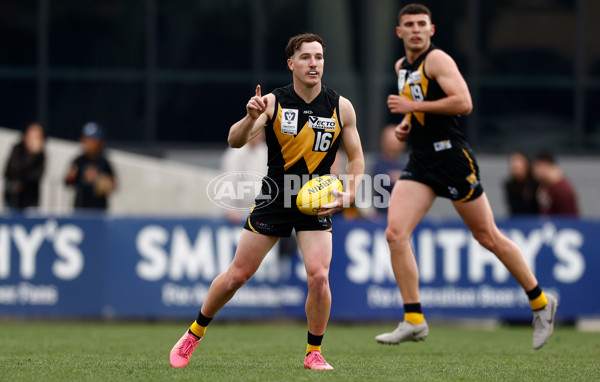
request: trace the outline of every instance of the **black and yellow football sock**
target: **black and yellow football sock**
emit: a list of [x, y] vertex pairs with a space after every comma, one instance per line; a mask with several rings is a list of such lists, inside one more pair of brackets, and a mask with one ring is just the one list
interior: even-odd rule
[[530, 291], [525, 292], [528, 296], [531, 307], [534, 311], [542, 309], [546, 306], [548, 302], [546, 297], [544, 293], [541, 289], [538, 284], [535, 288]]
[[197, 318], [194, 322], [190, 327], [188, 331], [191, 334], [199, 338], [203, 337], [205, 333], [207, 327], [212, 320], [212, 318], [205, 317], [200, 311]]
[[312, 334], [308, 332], [307, 344], [306, 355], [307, 355], [312, 351], [316, 351], [321, 352], [321, 345], [323, 338], [324, 335], [317, 336]]
[[404, 304], [405, 315], [404, 316], [404, 321], [408, 322], [414, 325], [418, 325], [424, 322], [424, 315], [422, 314], [421, 303], [413, 303], [411, 304]]

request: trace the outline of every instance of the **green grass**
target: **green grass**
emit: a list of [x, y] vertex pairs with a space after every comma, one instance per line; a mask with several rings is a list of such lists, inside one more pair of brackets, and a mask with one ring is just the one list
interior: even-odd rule
[[0, 327], [0, 381], [294, 381], [519, 381], [600, 381], [600, 333], [582, 333], [566, 327], [557, 329], [547, 345], [537, 352], [531, 349], [532, 329], [524, 327], [508, 327], [493, 331], [433, 326], [427, 341], [393, 346], [380, 345], [372, 339], [376, 334], [392, 329], [395, 325], [330, 325], [326, 333], [323, 350], [326, 360], [336, 368], [331, 372], [304, 370], [302, 364], [306, 338], [305, 324], [212, 324], [188, 366], [182, 370], [169, 367], [168, 355], [172, 346], [184, 332], [186, 324], [116, 323], [77, 323], [1, 322]]

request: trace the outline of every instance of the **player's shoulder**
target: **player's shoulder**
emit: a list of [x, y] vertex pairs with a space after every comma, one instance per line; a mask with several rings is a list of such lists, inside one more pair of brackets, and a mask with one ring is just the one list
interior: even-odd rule
[[430, 68], [443, 69], [456, 66], [454, 59], [447, 53], [441, 49], [435, 47], [430, 50], [425, 59], [427, 67]]
[[436, 47], [433, 47], [428, 53], [426, 57], [427, 60], [444, 61], [450, 61], [454, 62], [454, 59], [447, 53], [441, 49]]
[[268, 102], [275, 101], [276, 97], [274, 93], [275, 92], [272, 92], [265, 95], [266, 98], [267, 96]]
[[396, 73], [397, 74], [398, 74], [403, 62], [405, 61], [406, 57], [405, 58], [404, 56], [397, 60], [394, 66]]
[[438, 48], [433, 48], [427, 55], [425, 59], [425, 71], [427, 76], [435, 78], [437, 74], [444, 73], [454, 70], [457, 66], [453, 58], [449, 54], [442, 50]]
[[350, 100], [340, 95], [339, 98], [339, 102], [340, 108], [352, 108], [353, 110], [353, 106]]
[[346, 126], [355, 122], [356, 117], [354, 108], [350, 100], [340, 95], [339, 100], [339, 108], [342, 125]]

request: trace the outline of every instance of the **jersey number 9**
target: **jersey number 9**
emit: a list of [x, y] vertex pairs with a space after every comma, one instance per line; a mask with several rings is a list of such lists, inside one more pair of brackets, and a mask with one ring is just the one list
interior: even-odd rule
[[410, 86], [412, 97], [414, 101], [424, 101], [424, 95], [421, 87], [420, 84], [414, 84]]

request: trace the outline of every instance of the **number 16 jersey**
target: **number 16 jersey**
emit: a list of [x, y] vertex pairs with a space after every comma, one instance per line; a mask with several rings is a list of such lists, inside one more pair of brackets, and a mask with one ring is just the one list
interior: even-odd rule
[[286, 174], [319, 176], [329, 174], [339, 146], [341, 129], [339, 106], [339, 94], [333, 90], [323, 86], [319, 95], [312, 102], [307, 103], [296, 94], [292, 84], [273, 90], [276, 102], [273, 116], [265, 126], [266, 138], [268, 149], [268, 177], [275, 181], [278, 185], [283, 185], [283, 179]]

